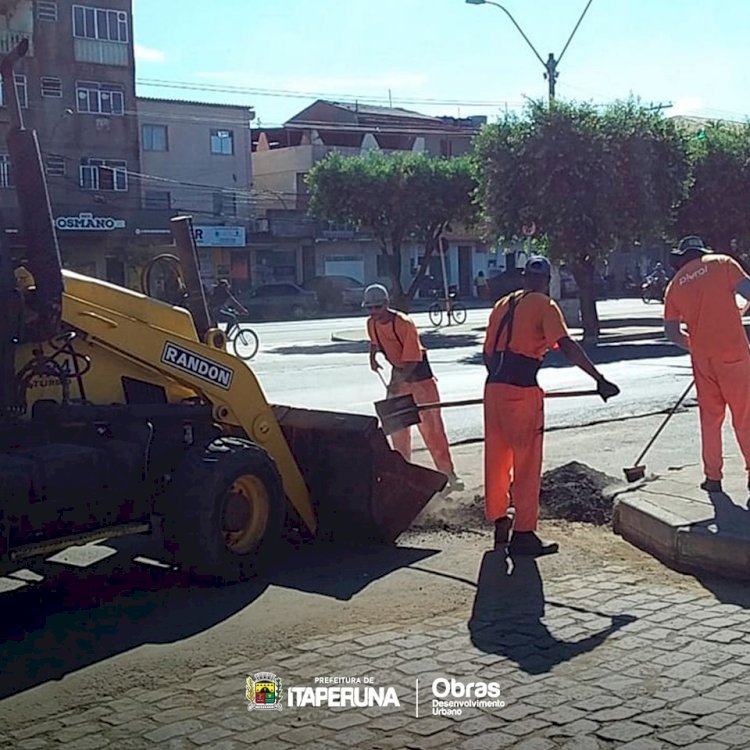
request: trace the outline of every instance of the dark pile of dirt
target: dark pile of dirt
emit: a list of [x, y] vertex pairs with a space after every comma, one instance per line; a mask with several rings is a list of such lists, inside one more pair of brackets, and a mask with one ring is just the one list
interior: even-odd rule
[[540, 500], [540, 517], [545, 518], [584, 522], [599, 525], [611, 523], [615, 497], [621, 483], [616, 479], [579, 462], [571, 462], [545, 473], [542, 477]]

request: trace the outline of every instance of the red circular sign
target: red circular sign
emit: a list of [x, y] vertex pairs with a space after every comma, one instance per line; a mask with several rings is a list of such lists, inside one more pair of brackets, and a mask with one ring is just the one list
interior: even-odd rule
[[526, 225], [526, 224], [522, 226], [522, 232], [525, 236], [529, 237], [533, 236], [536, 232], [536, 226], [534, 222], [530, 223], [532, 224]]

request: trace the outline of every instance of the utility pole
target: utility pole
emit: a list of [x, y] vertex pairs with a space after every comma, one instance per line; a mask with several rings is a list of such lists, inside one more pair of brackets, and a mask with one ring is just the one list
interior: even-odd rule
[[548, 82], [548, 97], [550, 102], [555, 99], [555, 86], [558, 75], [557, 70], [558, 59], [557, 61], [553, 53], [549, 53], [548, 58], [545, 64], [546, 72], [544, 75]]
[[559, 74], [557, 68], [586, 14], [593, 0], [589, 0], [561, 52], [557, 58], [550, 52], [546, 61], [542, 58], [523, 30], [508, 10], [502, 5], [492, 0], [465, 0], [466, 4], [477, 5], [491, 5], [497, 7], [505, 13], [520, 33], [537, 58], [545, 69], [544, 77], [548, 82], [548, 97], [550, 102], [554, 101], [556, 90], [556, 82]]

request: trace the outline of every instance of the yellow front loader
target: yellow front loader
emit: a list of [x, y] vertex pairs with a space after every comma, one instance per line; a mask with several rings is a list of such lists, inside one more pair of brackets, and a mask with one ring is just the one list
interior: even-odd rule
[[231, 581], [247, 577], [277, 555], [286, 528], [296, 526], [311, 536], [349, 543], [394, 540], [447, 480], [442, 474], [407, 463], [391, 449], [373, 417], [269, 405], [250, 367], [227, 352], [225, 334], [209, 322], [189, 217], [172, 219], [185, 297], [177, 306], [92, 278], [62, 270], [36, 134], [24, 128], [12, 78], [14, 62], [25, 53], [24, 42], [0, 66], [12, 123], [6, 140], [16, 178], [25, 249], [22, 257], [13, 259], [7, 246], [0, 249], [0, 562], [12, 563], [84, 541], [160, 528], [167, 558], [197, 574]]

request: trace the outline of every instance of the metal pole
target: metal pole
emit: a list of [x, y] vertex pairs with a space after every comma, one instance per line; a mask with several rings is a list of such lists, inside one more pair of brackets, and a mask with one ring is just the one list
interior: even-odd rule
[[546, 76], [548, 80], [548, 98], [551, 103], [555, 98], [555, 88], [556, 80], [558, 75], [557, 70], [557, 64], [558, 60], [556, 60], [553, 53], [550, 53], [546, 62], [545, 67], [547, 71]]
[[589, 8], [594, 0], [589, 0], [571, 33], [560, 55], [556, 59], [553, 53], [550, 53], [546, 62], [542, 58], [527, 36], [511, 14], [504, 6], [492, 0], [477, 1], [465, 0], [471, 4], [485, 4], [495, 6], [504, 12], [515, 26], [535, 55], [543, 65], [546, 71], [545, 76], [548, 81], [548, 94], [550, 102], [554, 100], [556, 91], [557, 67], [570, 44]]
[[448, 324], [450, 327], [452, 318], [451, 311], [451, 301], [448, 292], [448, 284], [446, 272], [445, 253], [444, 255], [445, 243], [444, 238], [441, 237], [439, 241], [442, 274], [443, 278], [444, 295], [445, 295]]

